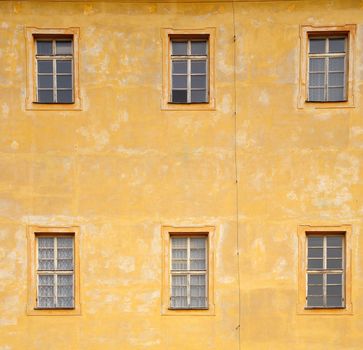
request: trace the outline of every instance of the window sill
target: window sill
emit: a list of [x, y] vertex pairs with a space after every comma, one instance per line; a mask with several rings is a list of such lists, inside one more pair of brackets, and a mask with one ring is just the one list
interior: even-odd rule
[[208, 102], [196, 103], [179, 103], [167, 101], [162, 101], [161, 110], [165, 110], [184, 111], [204, 111], [208, 110], [212, 111], [216, 110], [215, 103], [215, 101], [216, 100], [212, 99]]
[[26, 314], [29, 316], [80, 316], [81, 312], [80, 305], [73, 308], [51, 308], [53, 309], [47, 308], [39, 308], [35, 307], [33, 308], [28, 306]]
[[35, 102], [27, 100], [26, 103], [26, 110], [31, 111], [29, 110], [33, 110], [58, 111], [78, 111], [82, 109], [81, 106], [81, 102], [80, 98], [76, 98], [74, 102], [70, 103], [45, 103]]
[[209, 307], [205, 308], [192, 308], [194, 309], [189, 308], [185, 308], [181, 309], [171, 308], [168, 306], [162, 306], [162, 308], [161, 315], [166, 316], [215, 316], [215, 309], [214, 305], [209, 305]]
[[314, 307], [309, 307], [298, 305], [297, 312], [298, 315], [339, 315], [353, 315], [353, 311], [352, 304], [350, 304], [343, 307], [324, 308]]
[[334, 109], [351, 108], [355, 108], [354, 102], [350, 100], [336, 101], [308, 101], [306, 100], [299, 104], [298, 107], [300, 109]]

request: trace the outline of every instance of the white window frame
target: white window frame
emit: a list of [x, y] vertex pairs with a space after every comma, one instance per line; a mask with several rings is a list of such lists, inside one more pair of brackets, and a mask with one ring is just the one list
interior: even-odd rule
[[[208, 259], [208, 236], [204, 235], [171, 235], [170, 240], [170, 263], [169, 267], [170, 275], [170, 309], [176, 310], [185, 309], [208, 309], [208, 302], [209, 304], [208, 295], [208, 272], [209, 268]], [[205, 270], [190, 270], [190, 239], [194, 238], [203, 238], [205, 241]], [[187, 238], [187, 270], [174, 270], [172, 267], [173, 258], [172, 260], [172, 244], [173, 238]], [[187, 276], [187, 307], [178, 307], [172, 306], [172, 287], [173, 289], [172, 281], [172, 277], [176, 275]], [[205, 275], [205, 306], [201, 307], [191, 306], [190, 280], [191, 275]]]
[[[36, 65], [35, 63], [36, 81], [35, 80], [36, 88], [36, 99], [37, 103], [46, 104], [73, 104], [75, 99], [74, 68], [74, 42], [73, 37], [63, 37], [59, 38], [49, 37], [35, 37], [35, 57]], [[46, 73], [38, 73], [38, 61], [52, 61], [53, 69], [52, 75], [53, 81], [53, 102], [39, 102], [39, 90], [51, 90], [48, 88], [39, 88], [38, 83], [38, 79], [39, 75], [51, 75]], [[57, 75], [69, 75], [71, 74], [72, 78], [72, 102], [57, 102], [57, 90], [70, 90], [67, 88], [57, 88]], [[60, 41], [71, 41], [72, 53], [70, 54], [65, 54], [61, 55], [56, 53], [56, 42]], [[52, 41], [52, 55], [38, 55], [37, 48], [37, 43], [43, 41]], [[62, 73], [57, 73], [56, 62], [62, 60], [71, 61], [71, 73]]]
[[[171, 49], [170, 54], [170, 83], [170, 92], [169, 103], [176, 104], [208, 104], [209, 102], [209, 49], [209, 37], [201, 38], [176, 38], [170, 37], [170, 45]], [[172, 81], [173, 75], [186, 75], [181, 73], [173, 74], [172, 69], [174, 61], [187, 61], [187, 102], [174, 102], [172, 94], [173, 94], [173, 90], [186, 90], [181, 88], [173, 88], [173, 84]], [[191, 79], [192, 75], [206, 75], [206, 84], [205, 88], [206, 92], [205, 101], [203, 102], [191, 102], [191, 90], [205, 90], [198, 88], [191, 88]], [[206, 42], [206, 55], [191, 55], [191, 43], [194, 42]], [[192, 74], [191, 69], [191, 61], [200, 61], [205, 59], [206, 65], [206, 74], [200, 74], [196, 73]], [[172, 46], [173, 42], [187, 42], [187, 55], [173, 55]]]
[[[308, 58], [307, 63], [308, 67], [307, 74], [307, 90], [308, 102], [314, 102], [318, 103], [323, 102], [347, 102], [347, 79], [349, 51], [349, 39], [347, 34], [343, 34], [339, 35], [308, 35]], [[329, 58], [344, 57], [344, 72], [334, 71], [334, 73], [344, 73], [343, 92], [343, 99], [338, 101], [329, 99], [329, 88], [336, 86], [330, 86], [328, 81], [329, 77]], [[310, 89], [321, 89], [321, 87], [310, 87], [310, 58], [320, 58], [324, 59], [324, 72], [320, 72], [325, 74], [324, 89], [324, 100], [311, 100], [310, 95]], [[345, 53], [329, 53], [329, 39], [340, 39], [338, 38], [345, 39]], [[325, 53], [310, 53], [310, 39], [321, 39], [325, 40]]]
[[[75, 309], [75, 240], [74, 236], [70, 235], [36, 235], [36, 299], [36, 309]], [[50, 238], [54, 239], [54, 270], [39, 270], [39, 238]], [[72, 238], [72, 270], [57, 270], [58, 260], [58, 255], [57, 257], [58, 247], [57, 249], [58, 238]], [[40, 306], [38, 298], [39, 294], [39, 286], [40, 288], [39, 279], [39, 275], [48, 276], [53, 276], [54, 284], [54, 306], [48, 307]], [[68, 307], [58, 306], [57, 297], [58, 299], [58, 293], [57, 289], [58, 285], [58, 275], [72, 275], [72, 305]]]
[[[308, 267], [308, 244], [306, 244], [306, 305], [306, 309], [344, 309], [346, 301], [345, 296], [345, 274], [346, 270], [345, 265], [345, 234], [341, 234], [332, 232], [320, 232], [317, 234], [306, 234], [306, 241], [310, 237], [323, 237], [323, 269], [313, 269]], [[327, 306], [327, 274], [342, 274], [342, 306]], [[342, 269], [331, 268], [327, 268], [327, 237], [333, 237], [342, 237]], [[317, 306], [308, 306], [308, 274], [323, 275], [323, 305]], [[341, 259], [339, 258], [328, 258], [331, 259]]]

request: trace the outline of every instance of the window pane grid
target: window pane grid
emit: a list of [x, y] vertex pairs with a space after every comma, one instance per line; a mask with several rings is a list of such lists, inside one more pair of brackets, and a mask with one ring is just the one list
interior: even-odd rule
[[[339, 308], [344, 307], [344, 271], [343, 267], [344, 235], [324, 235], [320, 236], [312, 235], [308, 235], [307, 240], [308, 244], [307, 253], [308, 266], [307, 267], [307, 284], [306, 299], [308, 308]], [[331, 267], [331, 261], [338, 262], [335, 266]], [[318, 260], [319, 264], [315, 264]]]
[[[346, 101], [346, 69], [347, 64], [346, 59], [347, 47], [347, 36], [340, 36], [338, 37], [327, 37], [323, 38], [311, 37], [309, 39], [309, 53], [308, 96], [309, 96], [308, 100], [313, 102]], [[340, 65], [340, 69], [335, 68]]]
[[[171, 270], [170, 274], [171, 286], [170, 307], [176, 309], [202, 309], [207, 308], [208, 303], [207, 296], [207, 237], [171, 237]], [[184, 266], [179, 266], [180, 262], [183, 262]], [[179, 258], [182, 254], [184, 259]]]
[[37, 291], [37, 308], [74, 308], [74, 237], [62, 236], [59, 237], [37, 237], [37, 262], [38, 260], [37, 275], [38, 286]]
[[176, 103], [204, 103], [208, 102], [208, 87], [207, 89], [208, 79], [207, 69], [208, 61], [208, 41], [205, 39], [195, 40], [173, 40], [171, 42], [171, 82], [170, 101]]
[[[71, 39], [42, 40], [36, 39], [37, 49], [36, 59], [37, 75], [37, 101], [40, 103], [73, 103], [73, 44]], [[45, 76], [52, 77], [51, 81], [48, 79], [47, 87], [43, 87], [40, 81]]]

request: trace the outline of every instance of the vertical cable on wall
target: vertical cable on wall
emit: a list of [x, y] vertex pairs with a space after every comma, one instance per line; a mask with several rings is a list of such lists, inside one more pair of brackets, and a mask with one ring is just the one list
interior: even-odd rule
[[237, 98], [236, 75], [236, 43], [237, 39], [236, 35], [235, 12], [235, 0], [233, 0], [232, 3], [233, 30], [233, 78], [234, 100], [234, 109], [233, 113], [234, 121], [234, 155], [235, 177], [235, 184], [236, 188], [235, 195], [236, 217], [236, 245], [237, 267], [238, 296], [238, 324], [236, 328], [238, 331], [238, 349], [241, 350], [241, 299], [240, 276], [240, 267], [239, 254], [240, 250], [239, 243], [239, 200], [238, 177], [238, 167], [237, 144]]

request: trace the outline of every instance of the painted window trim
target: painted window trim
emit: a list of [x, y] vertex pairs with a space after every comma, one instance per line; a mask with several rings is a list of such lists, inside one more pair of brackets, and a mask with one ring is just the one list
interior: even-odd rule
[[[297, 313], [303, 315], [336, 315], [353, 314], [352, 295], [352, 266], [351, 255], [352, 229], [352, 225], [336, 225], [332, 226], [328, 225], [298, 225], [298, 294]], [[307, 283], [306, 278], [306, 272], [307, 260], [306, 256], [307, 244], [307, 235], [310, 233], [315, 233], [317, 232], [329, 233], [340, 232], [344, 232], [345, 240], [345, 249], [344, 253], [345, 257], [345, 306], [342, 308], [306, 308], [306, 287]]]
[[[50, 111], [57, 110], [64, 111], [81, 110], [80, 84], [79, 83], [79, 46], [80, 28], [42, 28], [28, 27], [25, 29], [26, 43], [26, 65], [27, 69], [26, 78], [26, 110], [43, 110]], [[72, 36], [73, 43], [73, 47], [74, 89], [74, 102], [65, 104], [57, 103], [52, 104], [38, 103], [36, 97], [37, 96], [36, 89], [36, 61], [35, 57], [36, 47], [36, 41], [35, 39], [37, 35], [48, 36], [51, 38], [58, 36]]]
[[[162, 226], [161, 230], [162, 246], [162, 279], [161, 302], [161, 314], [167, 316], [215, 316], [214, 291], [214, 245], [215, 227], [211, 226], [189, 227], [184, 227]], [[170, 308], [170, 288], [171, 284], [170, 279], [170, 236], [200, 236], [201, 234], [207, 236], [208, 252], [208, 308], [202, 309], [176, 309]]]
[[[322, 26], [300, 25], [300, 72], [299, 85], [298, 108], [301, 109], [307, 108], [318, 109], [328, 109], [351, 108], [355, 108], [354, 89], [354, 83], [355, 85], [354, 76], [355, 51], [356, 25], [354, 24], [346, 24], [348, 25], [332, 26]], [[347, 35], [348, 51], [347, 55], [348, 61], [346, 76], [347, 82], [346, 80], [347, 88], [346, 93], [347, 99], [346, 101], [332, 102], [315, 102], [307, 101], [308, 93], [307, 79], [308, 71], [308, 59], [309, 37], [312, 33], [314, 35], [321, 34], [322, 36], [326, 36], [338, 34], [343, 34]]]
[[[62, 227], [28, 226], [27, 233], [27, 247], [28, 267], [27, 276], [28, 280], [27, 299], [27, 315], [34, 316], [66, 316], [79, 315], [81, 314], [80, 293], [80, 230], [78, 226]], [[36, 275], [36, 247], [37, 249], [36, 240], [37, 233], [45, 233], [52, 236], [63, 235], [72, 235], [74, 238], [74, 308], [66, 309], [45, 309], [37, 308], [36, 297], [37, 290]]]
[[[163, 51], [162, 52], [162, 87], [161, 110], [189, 111], [210, 110], [216, 110], [215, 95], [215, 34], [216, 30], [215, 28], [193, 29], [179, 29], [165, 28], [161, 30]], [[170, 58], [171, 52], [171, 38], [174, 36], [180, 37], [184, 36], [187, 38], [191, 39], [195, 36], [208, 36], [208, 46], [209, 50], [208, 55], [208, 59], [209, 63], [208, 67], [209, 87], [208, 85], [209, 99], [207, 103], [170, 103], [171, 78], [170, 80], [171, 72], [171, 62]]]

